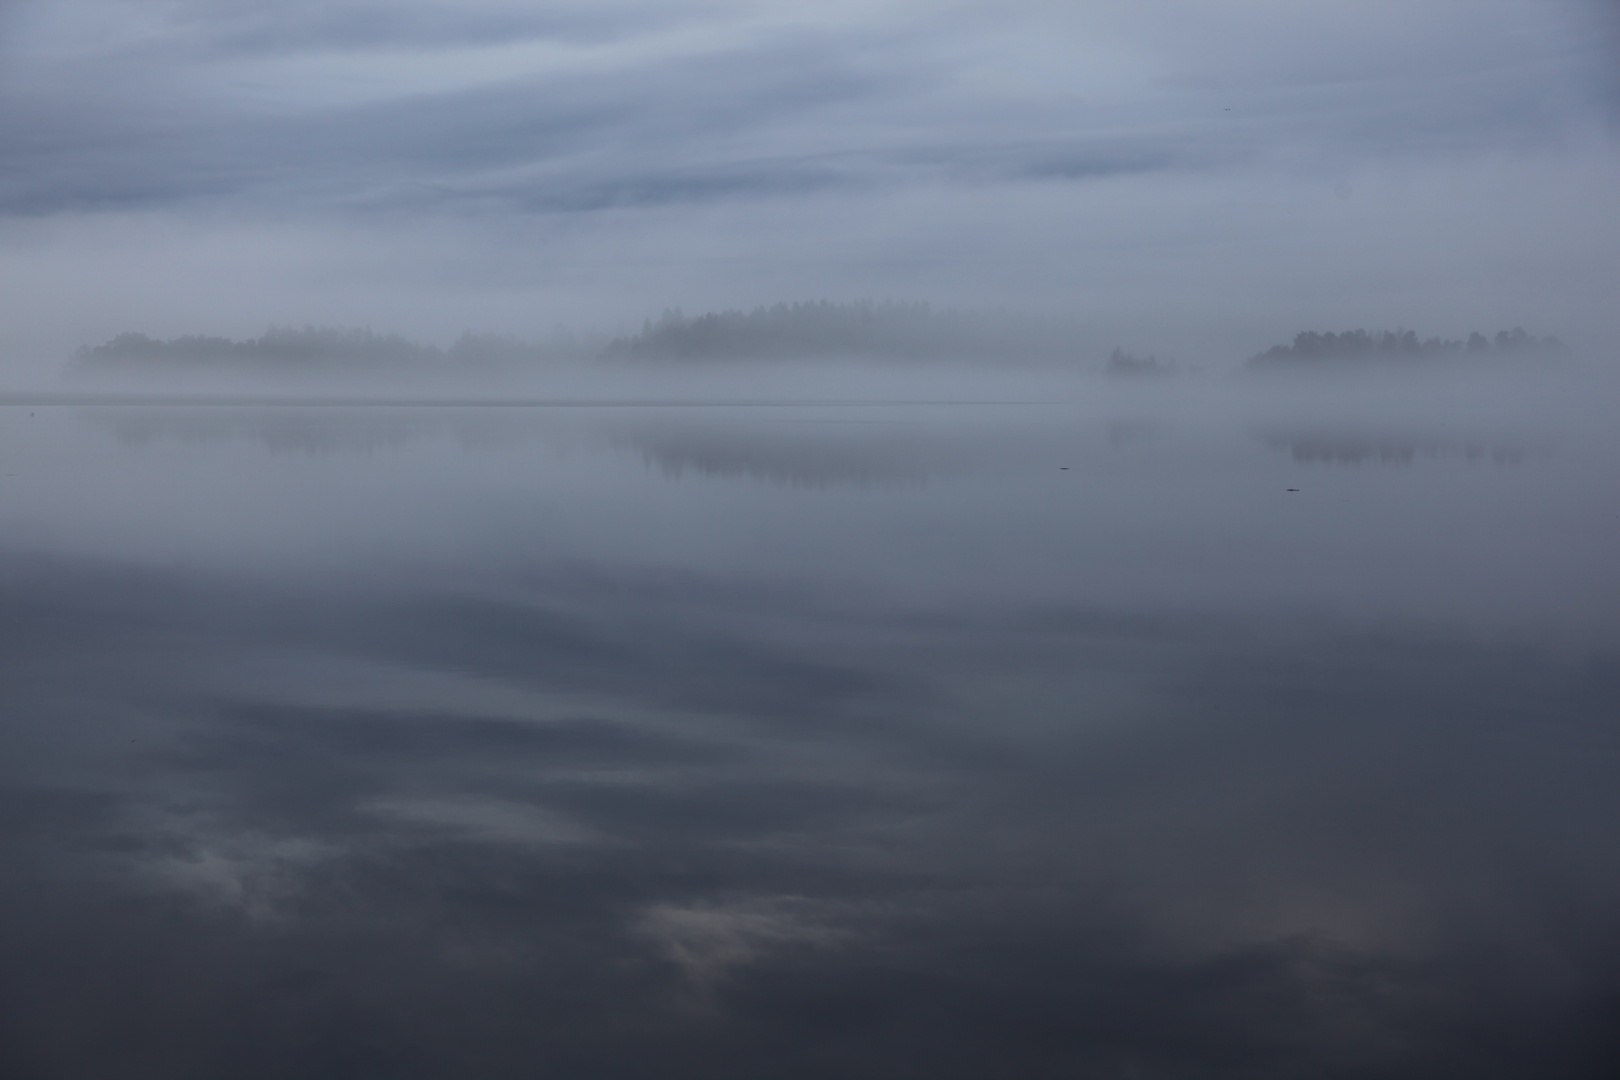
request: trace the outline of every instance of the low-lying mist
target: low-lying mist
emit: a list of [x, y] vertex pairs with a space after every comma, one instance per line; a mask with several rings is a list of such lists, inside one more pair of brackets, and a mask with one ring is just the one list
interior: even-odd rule
[[546, 398], [702, 397], [972, 399], [1005, 397], [1067, 400], [1078, 392], [1095, 393], [1098, 378], [1120, 383], [1202, 383], [1207, 386], [1244, 378], [1252, 394], [1264, 396], [1266, 377], [1334, 379], [1346, 382], [1556, 378], [1583, 365], [1557, 337], [1537, 337], [1518, 327], [1456, 339], [1422, 338], [1414, 331], [1297, 332], [1290, 344], [1271, 345], [1243, 358], [1220, 355], [1165, 357], [1116, 343], [1106, 348], [1079, 323], [1006, 311], [979, 312], [917, 304], [821, 301], [687, 316], [677, 309], [645, 321], [637, 333], [622, 335], [558, 328], [544, 340], [465, 332], [443, 347], [372, 329], [274, 326], [258, 337], [241, 340], [195, 334], [160, 340], [138, 332], [124, 332], [101, 344], [82, 346], [62, 371], [63, 390], [136, 394], [336, 394], [361, 397]]

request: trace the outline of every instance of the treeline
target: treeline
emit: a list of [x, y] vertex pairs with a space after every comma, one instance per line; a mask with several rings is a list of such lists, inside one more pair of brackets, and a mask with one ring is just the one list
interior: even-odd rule
[[1150, 379], [1172, 377], [1182, 373], [1177, 363], [1173, 358], [1161, 361], [1154, 355], [1142, 358], [1117, 347], [1111, 354], [1103, 371], [1109, 378], [1138, 379]]
[[75, 358], [87, 365], [127, 367], [141, 362], [217, 367], [231, 365], [293, 369], [332, 366], [459, 368], [472, 364], [515, 364], [558, 361], [742, 361], [833, 358], [1004, 361], [1015, 363], [1075, 362], [1081, 358], [1072, 333], [1051, 322], [1011, 313], [937, 310], [926, 304], [822, 301], [718, 312], [689, 317], [674, 308], [656, 320], [645, 320], [639, 333], [613, 339], [582, 339], [561, 330], [544, 343], [468, 333], [445, 349], [371, 331], [306, 326], [300, 329], [273, 327], [260, 337], [242, 341], [193, 335], [161, 340], [137, 333], [122, 333], [105, 344], [79, 349]]
[[750, 311], [731, 310], [688, 317], [679, 309], [667, 310], [659, 320], [647, 320], [639, 333], [609, 343], [604, 359], [624, 359], [717, 361], [838, 357], [930, 360], [947, 359], [1072, 360], [1075, 356], [1074, 344], [1053, 326], [1033, 318], [1004, 312], [968, 312], [954, 309], [936, 310], [927, 304], [857, 302], [841, 304], [825, 301], [757, 307]]
[[[937, 310], [923, 304], [821, 301], [686, 316], [677, 308], [644, 323], [640, 333], [615, 339], [579, 337], [559, 327], [549, 340], [536, 342], [498, 335], [465, 333], [446, 348], [362, 329], [272, 327], [259, 337], [238, 341], [222, 337], [189, 335], [163, 340], [139, 333], [122, 333], [104, 344], [79, 349], [75, 358], [86, 367], [124, 370], [140, 366], [283, 371], [343, 369], [437, 371], [502, 370], [570, 362], [733, 362], [831, 358], [1091, 366], [1078, 327], [1011, 313]], [[1565, 351], [1556, 337], [1537, 338], [1516, 327], [1489, 338], [1475, 331], [1466, 340], [1420, 339], [1414, 331], [1300, 332], [1289, 345], [1277, 345], [1247, 359], [1247, 371], [1321, 370], [1379, 364], [1420, 364], [1456, 358], [1547, 356]], [[1170, 361], [1115, 349], [1102, 370], [1110, 377], [1136, 379], [1172, 376], [1189, 371]]]
[[1556, 337], [1536, 338], [1521, 328], [1497, 332], [1492, 339], [1476, 331], [1465, 340], [1419, 339], [1415, 332], [1402, 330], [1371, 333], [1360, 329], [1338, 333], [1300, 332], [1291, 345], [1277, 345], [1250, 358], [1245, 366], [1254, 371], [1319, 369], [1339, 366], [1382, 362], [1417, 363], [1453, 358], [1523, 356], [1559, 354], [1566, 350]]
[[377, 334], [370, 330], [306, 326], [301, 328], [272, 327], [259, 337], [238, 341], [222, 337], [188, 335], [162, 341], [140, 333], [124, 333], [99, 346], [80, 348], [74, 358], [90, 366], [126, 366], [143, 363], [221, 367], [304, 369], [317, 367], [460, 368], [468, 366], [576, 359], [592, 351], [576, 337], [560, 329], [549, 341], [535, 343], [497, 335], [465, 333], [447, 348], [414, 342], [395, 334]]

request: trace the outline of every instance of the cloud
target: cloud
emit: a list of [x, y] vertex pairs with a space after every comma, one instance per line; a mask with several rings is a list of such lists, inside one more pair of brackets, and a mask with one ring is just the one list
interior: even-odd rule
[[170, 7], [163, 25], [192, 43], [197, 52], [256, 55], [322, 51], [407, 50], [430, 52], [538, 40], [594, 45], [642, 37], [705, 14], [703, 5], [687, 3], [655, 4], [625, 0], [595, 3], [553, 2], [542, 6], [512, 2], [482, 2], [451, 6], [420, 0], [399, 3], [362, 0], [328, 3], [299, 0], [270, 8], [245, 0], [193, 0]]
[[[1151, 37], [1142, 24], [1068, 26], [1061, 16], [1029, 13], [978, 42], [987, 17], [975, 10], [774, 28], [747, 10], [725, 17], [714, 9], [556, 9], [347, 5], [266, 9], [236, 4], [191, 4], [141, 31], [102, 35], [52, 69], [24, 65], [0, 121], [10, 163], [0, 205], [9, 214], [56, 213], [229, 198], [323, 213], [401, 198], [414, 210], [494, 200], [507, 212], [572, 212], [626, 204], [795, 197], [829, 184], [1013, 181], [1250, 162], [1269, 158], [1428, 154], [1546, 141], [1580, 113], [1569, 76], [1580, 64], [1551, 34], [1513, 36], [1526, 17], [1505, 4], [1482, 19], [1423, 19], [1408, 27], [1393, 11], [1348, 21], [1348, 39], [1295, 16], [1264, 35], [1269, 49], [1234, 48], [1256, 32], [1248, 17], [1209, 26], [1212, 41]], [[1106, 53], [1097, 32], [1132, 42], [1145, 79], [1125, 71], [1114, 82], [1134, 90], [1092, 103], [1050, 47], [1035, 54], [1052, 69], [1050, 83], [1013, 83], [1019, 50], [1067, 29], [1075, 65]], [[463, 55], [452, 67], [410, 60], [421, 52]], [[378, 51], [400, 54], [400, 65], [378, 67]], [[480, 52], [497, 46], [512, 55], [493, 63]], [[524, 59], [523, 42], [551, 43]], [[244, 67], [243, 49], [264, 60]]]

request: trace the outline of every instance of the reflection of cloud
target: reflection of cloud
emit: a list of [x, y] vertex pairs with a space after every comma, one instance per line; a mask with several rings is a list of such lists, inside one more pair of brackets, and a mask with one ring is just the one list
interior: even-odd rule
[[245, 829], [202, 815], [165, 815], [131, 829], [144, 837], [145, 854], [135, 859], [137, 877], [164, 891], [177, 891], [207, 906], [238, 912], [256, 921], [278, 920], [289, 916], [289, 906], [305, 888], [309, 875], [321, 864], [340, 859], [343, 849], [327, 841], [302, 836], [277, 836]]
[[1137, 419], [1118, 419], [1107, 422], [1107, 436], [1110, 447], [1117, 449], [1134, 442], [1149, 440], [1158, 434], [1158, 426], [1152, 421]]
[[586, 843], [601, 838], [599, 833], [541, 807], [496, 800], [473, 798], [459, 799], [436, 799], [382, 798], [363, 803], [360, 812], [407, 823], [426, 825], [472, 841], [542, 845]]
[[655, 904], [644, 911], [633, 926], [636, 934], [651, 941], [659, 953], [676, 965], [697, 985], [709, 984], [733, 968], [755, 962], [773, 950], [796, 945], [825, 946], [846, 940], [849, 932], [827, 925], [824, 907], [802, 897], [756, 897], [693, 905]]
[[[1614, 658], [1481, 642], [1476, 636], [1132, 611], [942, 604], [938, 617], [861, 598], [603, 564], [586, 575], [526, 565], [462, 591], [401, 576], [378, 593], [289, 578], [269, 587], [158, 570], [5, 561], [0, 697], [14, 721], [0, 727], [0, 845], [26, 839], [50, 857], [9, 860], [0, 884], [0, 939], [10, 972], [39, 991], [9, 1008], [30, 1052], [75, 1061], [54, 1031], [147, 1063], [196, 1045], [199, 1030], [237, 1033], [216, 1058], [162, 1074], [208, 1078], [231, 1053], [275, 1053], [276, 1075], [333, 1075], [381, 1044], [405, 1058], [372, 1071], [408, 1078], [440, 1076], [472, 1046], [498, 1064], [478, 1075], [568, 1075], [586, 1060], [602, 1075], [689, 1074], [737, 1080], [777, 1069], [788, 1077], [1218, 1075], [1284, 1080], [1325, 1059], [1356, 1075], [1600, 1075], [1613, 1060], [1604, 1010], [1613, 997]], [[106, 1036], [126, 1013], [101, 993], [139, 998], [145, 1043], [133, 1051]], [[120, 725], [132, 700], [156, 717], [134, 757]], [[141, 896], [103, 871], [136, 865]], [[94, 791], [50, 808], [37, 790]], [[131, 1071], [98, 1057], [85, 1076]], [[233, 653], [276, 663], [216, 665]]]

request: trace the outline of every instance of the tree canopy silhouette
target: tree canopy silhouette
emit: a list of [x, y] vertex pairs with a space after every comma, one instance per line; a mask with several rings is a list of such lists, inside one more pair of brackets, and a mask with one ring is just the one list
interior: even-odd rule
[[731, 310], [688, 317], [679, 309], [667, 310], [659, 320], [647, 320], [638, 334], [612, 341], [603, 356], [608, 359], [726, 360], [849, 357], [897, 359], [1073, 360], [1076, 352], [1071, 337], [1041, 320], [1006, 312], [970, 312], [954, 309], [937, 310], [926, 304], [822, 301], [757, 307], [750, 311]]
[[587, 346], [560, 327], [550, 340], [537, 343], [500, 335], [465, 333], [446, 349], [412, 341], [396, 334], [376, 334], [372, 330], [306, 326], [301, 328], [271, 326], [261, 337], [238, 341], [223, 337], [188, 335], [162, 341], [141, 333], [121, 333], [103, 345], [81, 348], [75, 355], [79, 362], [98, 367], [143, 363], [219, 367], [272, 367], [292, 369], [333, 366], [457, 368], [480, 363], [509, 363], [582, 357]]
[[1419, 363], [1457, 357], [1520, 356], [1563, 353], [1565, 347], [1555, 337], [1537, 338], [1519, 327], [1499, 332], [1490, 340], [1476, 330], [1466, 340], [1420, 339], [1414, 331], [1401, 330], [1372, 333], [1359, 329], [1339, 333], [1306, 331], [1297, 333], [1291, 345], [1277, 345], [1248, 359], [1246, 367], [1252, 371], [1299, 370], [1382, 363]]

